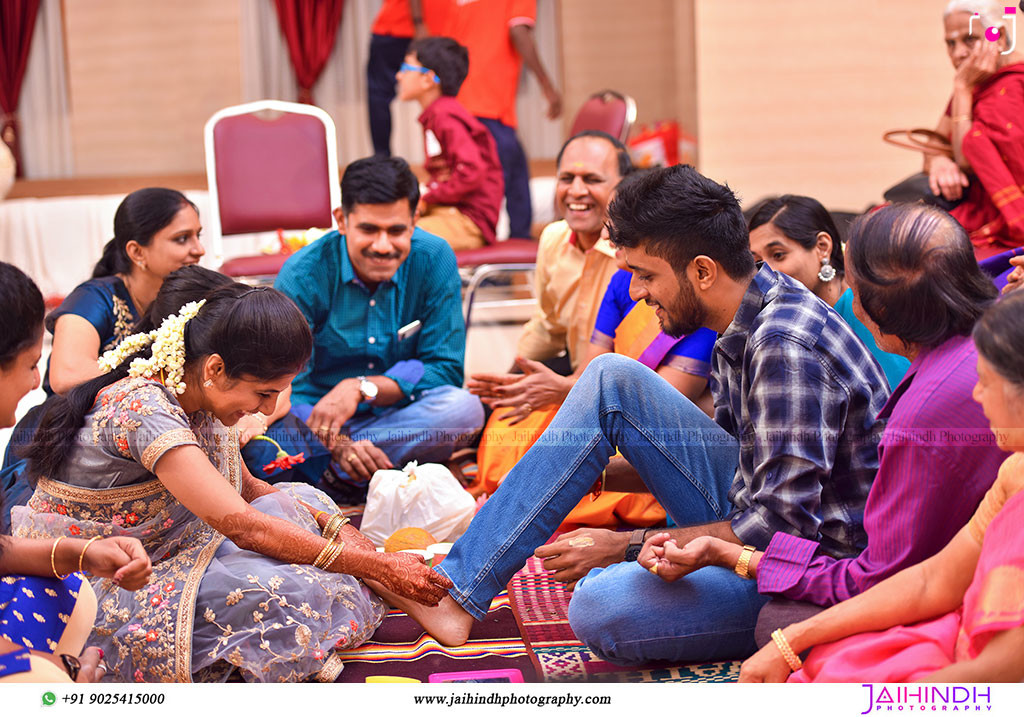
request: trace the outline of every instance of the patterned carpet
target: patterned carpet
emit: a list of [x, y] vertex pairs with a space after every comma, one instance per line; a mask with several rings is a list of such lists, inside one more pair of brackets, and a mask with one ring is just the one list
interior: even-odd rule
[[735, 682], [739, 673], [740, 662], [729, 662], [682, 666], [659, 663], [642, 667], [622, 667], [602, 660], [574, 637], [567, 620], [568, 595], [559, 583], [549, 580], [538, 559], [531, 558], [526, 566], [513, 577], [508, 590], [494, 599], [486, 619], [476, 624], [467, 644], [452, 648], [444, 647], [425, 634], [416, 622], [398, 610], [391, 610], [371, 641], [360, 647], [340, 652], [345, 666], [337, 682], [364, 682], [366, 677], [383, 675], [413, 678], [426, 682], [432, 673], [511, 668], [520, 670], [526, 682]]
[[539, 681], [527, 648], [519, 634], [508, 595], [504, 592], [494, 599], [486, 619], [476, 624], [467, 643], [462, 646], [451, 648], [442, 646], [424, 633], [417, 623], [400, 611], [394, 610], [389, 613], [371, 641], [360, 647], [338, 653], [345, 665], [337, 682], [364, 682], [366, 677], [373, 675], [401, 676], [427, 682], [431, 674], [441, 672], [469, 671], [495, 669], [519, 669], [527, 683]]

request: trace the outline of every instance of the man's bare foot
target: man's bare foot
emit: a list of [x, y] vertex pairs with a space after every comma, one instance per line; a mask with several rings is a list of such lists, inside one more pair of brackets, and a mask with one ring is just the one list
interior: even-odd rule
[[389, 590], [381, 584], [372, 580], [363, 580], [367, 585], [391, 605], [402, 610], [419, 623], [432, 637], [445, 646], [459, 646], [467, 641], [474, 621], [473, 617], [454, 601], [450, 595], [446, 595], [436, 607], [429, 607], [398, 595]]

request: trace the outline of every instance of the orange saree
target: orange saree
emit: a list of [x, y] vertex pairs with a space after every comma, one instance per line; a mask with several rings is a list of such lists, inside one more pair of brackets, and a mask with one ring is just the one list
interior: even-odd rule
[[[557, 413], [559, 406], [553, 405], [532, 412], [515, 426], [501, 416], [506, 412], [498, 411], [492, 414], [484, 430], [477, 456], [480, 481], [485, 492], [493, 494], [504, 477], [544, 431]], [[666, 520], [665, 511], [651, 494], [605, 491], [597, 497], [585, 496], [565, 519], [562, 527], [581, 526], [613, 528], [622, 522], [646, 528]], [[616, 353], [636, 359], [653, 369], [661, 365], [673, 348], [683, 340], [669, 337], [662, 333], [653, 309], [640, 301], [633, 307], [615, 329], [610, 348]]]

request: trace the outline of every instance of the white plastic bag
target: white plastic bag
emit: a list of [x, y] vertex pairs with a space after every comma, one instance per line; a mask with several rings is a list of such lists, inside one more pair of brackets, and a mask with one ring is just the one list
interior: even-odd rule
[[400, 528], [417, 527], [426, 530], [439, 542], [452, 542], [465, 532], [475, 512], [475, 500], [444, 465], [430, 463], [419, 465], [414, 461], [409, 463], [401, 470], [380, 470], [375, 473], [369, 485], [367, 501], [360, 529], [375, 545], [382, 546], [387, 538]]

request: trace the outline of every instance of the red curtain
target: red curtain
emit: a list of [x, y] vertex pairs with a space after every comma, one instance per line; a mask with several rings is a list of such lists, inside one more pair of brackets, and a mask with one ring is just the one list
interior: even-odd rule
[[298, 101], [313, 104], [312, 87], [322, 71], [332, 51], [342, 15], [344, 0], [274, 0], [280, 27], [287, 42], [291, 60], [299, 87]]
[[0, 129], [0, 137], [10, 148], [17, 163], [17, 177], [23, 175], [17, 132], [16, 113], [19, 102], [21, 88], [37, 17], [40, 0], [0, 0], [0, 106], [4, 112]]

